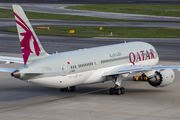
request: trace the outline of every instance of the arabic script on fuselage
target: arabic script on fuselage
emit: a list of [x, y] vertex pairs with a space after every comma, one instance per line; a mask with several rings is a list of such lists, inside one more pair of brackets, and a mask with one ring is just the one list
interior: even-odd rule
[[115, 57], [118, 57], [122, 55], [121, 52], [116, 52], [118, 53], [111, 53], [113, 54], [109, 53], [109, 56], [113, 58]]

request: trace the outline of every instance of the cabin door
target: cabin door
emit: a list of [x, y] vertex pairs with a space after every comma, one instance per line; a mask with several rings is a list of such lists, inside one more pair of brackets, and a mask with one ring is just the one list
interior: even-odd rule
[[[67, 70], [66, 67], [65, 63], [62, 63], [61, 65], [61, 69], [62, 71], [66, 71]], [[66, 72], [63, 72], [62, 75], [66, 75]]]

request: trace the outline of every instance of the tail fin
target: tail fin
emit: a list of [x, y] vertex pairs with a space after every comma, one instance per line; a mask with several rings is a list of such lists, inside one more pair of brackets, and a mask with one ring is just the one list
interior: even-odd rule
[[42, 58], [49, 56], [43, 48], [36, 35], [31, 25], [22, 8], [18, 5], [12, 5], [15, 17], [18, 33], [21, 46], [22, 53], [25, 65]]

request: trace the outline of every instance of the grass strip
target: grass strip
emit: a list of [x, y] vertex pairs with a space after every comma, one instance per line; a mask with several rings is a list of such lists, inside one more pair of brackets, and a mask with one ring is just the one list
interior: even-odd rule
[[82, 10], [97, 11], [106, 12], [123, 13], [135, 14], [150, 15], [161, 16], [165, 16], [180, 17], [180, 5], [153, 5], [147, 4], [149, 5], [133, 4], [100, 4], [96, 5], [86, 5], [72, 6], [68, 6], [65, 8], [71, 9]]
[[[50, 27], [50, 30], [43, 30], [34, 28], [34, 29], [37, 34], [46, 35], [66, 36], [70, 36], [85, 37], [111, 37], [128, 38], [180, 38], [180, 29], [176, 29], [160, 28], [129, 28], [111, 27], [103, 27], [103, 30], [99, 30], [99, 27]], [[17, 32], [16, 28], [6, 28], [8, 29], [3, 29], [4, 31], [13, 32]], [[69, 30], [75, 30], [75, 33], [71, 33], [71, 34], [67, 32]], [[111, 31], [113, 35], [109, 35], [111, 34]]]
[[[85, 16], [71, 15], [57, 14], [45, 13], [35, 12], [25, 11], [26, 14], [29, 19], [46, 19], [61, 20], [73, 20], [88, 21], [112, 21], [127, 22], [152, 22], [150, 21], [133, 20], [121, 19], [107, 18], [91, 17]], [[0, 8], [0, 18], [14, 18], [13, 10], [8, 9], [4, 9]]]

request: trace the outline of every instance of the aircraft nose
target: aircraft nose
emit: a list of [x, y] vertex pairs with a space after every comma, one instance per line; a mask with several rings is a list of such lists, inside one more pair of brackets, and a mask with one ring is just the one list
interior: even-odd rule
[[15, 70], [12, 74], [11, 72], [11, 76], [15, 77], [16, 78], [20, 78], [21, 74], [19, 70]]

